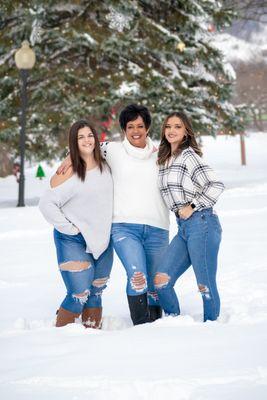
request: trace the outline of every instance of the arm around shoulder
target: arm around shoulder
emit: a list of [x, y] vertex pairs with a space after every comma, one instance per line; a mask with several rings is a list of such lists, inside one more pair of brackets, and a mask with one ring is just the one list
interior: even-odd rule
[[68, 156], [66, 157], [58, 168], [56, 172], [56, 174], [60, 175], [62, 174], [64, 175], [72, 165], [70, 155], [66, 155]]
[[68, 169], [65, 174], [61, 174], [59, 175], [56, 173], [53, 175], [50, 181], [50, 187], [53, 188], [54, 188], [61, 185], [62, 184], [66, 181], [73, 176], [73, 171], [72, 167], [68, 168]]

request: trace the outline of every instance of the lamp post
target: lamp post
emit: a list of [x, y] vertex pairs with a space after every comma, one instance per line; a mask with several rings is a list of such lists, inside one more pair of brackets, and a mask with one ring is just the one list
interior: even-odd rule
[[240, 132], [240, 141], [241, 157], [241, 164], [242, 166], [246, 165], [246, 157], [245, 140], [245, 136], [244, 132]]
[[23, 41], [20, 49], [16, 51], [15, 56], [15, 62], [17, 67], [20, 71], [21, 81], [22, 79], [21, 100], [21, 105], [20, 128], [20, 175], [19, 182], [18, 207], [25, 207], [24, 198], [24, 186], [25, 182], [24, 169], [25, 147], [26, 116], [27, 98], [27, 79], [30, 69], [32, 69], [35, 63], [35, 54], [33, 50], [29, 46], [29, 41]]

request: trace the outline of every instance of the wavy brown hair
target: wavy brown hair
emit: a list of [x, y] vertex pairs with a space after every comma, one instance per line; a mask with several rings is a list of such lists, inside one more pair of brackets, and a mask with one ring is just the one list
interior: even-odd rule
[[95, 147], [93, 152], [95, 160], [101, 172], [102, 172], [103, 168], [104, 160], [101, 155], [100, 146], [99, 140], [95, 129], [87, 120], [84, 119], [77, 121], [70, 127], [69, 134], [69, 144], [70, 156], [72, 164], [73, 172], [77, 174], [79, 178], [83, 181], [85, 180], [86, 170], [86, 165], [85, 161], [81, 158], [78, 147], [78, 132], [81, 128], [88, 127], [94, 135], [95, 143]]
[[[190, 121], [186, 114], [183, 112], [173, 112], [166, 117], [163, 123], [161, 134], [161, 141], [159, 146], [158, 157], [157, 161], [159, 165], [163, 165], [169, 160], [172, 155], [179, 155], [182, 151], [190, 146], [200, 156], [202, 156], [202, 152], [199, 147], [196, 141], [195, 135]], [[166, 125], [167, 125], [169, 119], [174, 116], [179, 118], [183, 122], [186, 131], [186, 135], [174, 154], [171, 151], [171, 145], [167, 140], [165, 136]]]

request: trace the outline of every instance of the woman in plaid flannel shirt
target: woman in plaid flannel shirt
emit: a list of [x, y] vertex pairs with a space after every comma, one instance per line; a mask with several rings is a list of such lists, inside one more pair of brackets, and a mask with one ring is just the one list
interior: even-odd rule
[[212, 170], [201, 158], [202, 154], [197, 144], [190, 121], [183, 112], [176, 112], [169, 115], [163, 123], [162, 136], [158, 154], [159, 174], [159, 187], [163, 198], [168, 208], [177, 216], [178, 232], [170, 244], [164, 256], [154, 279], [154, 283], [158, 293], [162, 307], [167, 315], [180, 315], [179, 303], [174, 288], [177, 279], [192, 265], [203, 301], [204, 313], [203, 320], [216, 320], [220, 311], [220, 299], [216, 282], [217, 258], [222, 232], [219, 220], [216, 214], [213, 210], [213, 206], [224, 189], [223, 183], [218, 180]]

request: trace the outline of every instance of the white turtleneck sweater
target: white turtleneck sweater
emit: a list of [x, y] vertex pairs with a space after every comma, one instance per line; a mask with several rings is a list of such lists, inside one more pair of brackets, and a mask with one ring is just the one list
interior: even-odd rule
[[120, 223], [132, 223], [148, 225], [169, 230], [169, 212], [161, 196], [158, 186], [158, 179], [157, 152], [155, 147], [151, 139], [147, 137], [147, 144], [145, 149], [132, 146], [126, 137], [123, 142], [105, 142], [101, 144], [101, 151], [111, 169], [114, 186], [114, 201], [113, 222]]

